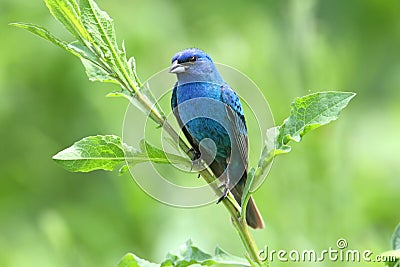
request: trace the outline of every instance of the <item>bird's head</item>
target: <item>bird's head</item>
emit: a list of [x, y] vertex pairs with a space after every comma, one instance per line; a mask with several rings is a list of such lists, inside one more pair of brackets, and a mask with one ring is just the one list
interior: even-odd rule
[[172, 59], [172, 64], [170, 68], [169, 72], [177, 74], [178, 78], [178, 81], [184, 82], [205, 81], [217, 81], [222, 79], [217, 71], [213, 62], [211, 58], [208, 54], [201, 50], [196, 48], [189, 48], [176, 53]]

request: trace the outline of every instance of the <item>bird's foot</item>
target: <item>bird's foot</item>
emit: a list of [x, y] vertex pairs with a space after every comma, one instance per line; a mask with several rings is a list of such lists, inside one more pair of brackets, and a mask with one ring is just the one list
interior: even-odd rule
[[223, 183], [219, 185], [218, 188], [219, 189], [223, 187], [224, 189], [222, 194], [218, 199], [216, 204], [220, 203], [222, 200], [226, 198], [230, 190], [229, 191], [229, 186], [225, 183]]
[[217, 188], [219, 189], [224, 188], [222, 195], [221, 195], [217, 201], [217, 204], [221, 202], [224, 198], [225, 199], [230, 191], [229, 186], [230, 182], [229, 173], [227, 172], [225, 181], [223, 183], [219, 184]]
[[201, 159], [201, 154], [194, 149], [192, 148], [190, 148], [188, 152], [192, 154], [191, 161], [191, 165], [190, 172], [192, 171], [194, 166], [195, 166], [195, 163], [198, 167], [200, 165]]

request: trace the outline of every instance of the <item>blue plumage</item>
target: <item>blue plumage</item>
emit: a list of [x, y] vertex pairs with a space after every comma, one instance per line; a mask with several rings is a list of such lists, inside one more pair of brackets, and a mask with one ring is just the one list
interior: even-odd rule
[[[178, 109], [180, 115], [180, 119], [186, 123], [186, 128], [195, 141], [198, 143], [205, 138], [210, 138], [215, 142], [217, 150], [217, 156], [224, 157], [228, 157], [231, 145], [227, 129], [218, 121], [224, 121], [226, 116], [223, 105], [212, 105], [213, 100], [222, 101], [220, 86], [216, 84], [210, 84], [201, 82], [179, 85], [175, 88], [175, 92], [177, 99], [177, 105], [189, 100], [192, 100], [190, 104], [185, 105], [181, 105]], [[214, 100], [205, 99], [197, 100], [200, 98], [210, 98]], [[199, 118], [193, 119], [192, 118], [199, 116]], [[208, 105], [207, 109], [203, 108]]]
[[[243, 110], [238, 96], [222, 78], [209, 55], [199, 49], [191, 48], [177, 53], [172, 59], [171, 73], [176, 73], [178, 80], [173, 90], [171, 105], [179, 124], [188, 140], [197, 152], [206, 151], [204, 157], [208, 155], [216, 155], [210, 163], [210, 167], [215, 175], [224, 182], [225, 189], [222, 198], [231, 190], [239, 204], [247, 175], [247, 164], [248, 150], [247, 129]], [[264, 223], [252, 199], [247, 206], [247, 223], [254, 228], [264, 228]], [[210, 142], [201, 142], [206, 139], [212, 140], [215, 145], [210, 145]]]

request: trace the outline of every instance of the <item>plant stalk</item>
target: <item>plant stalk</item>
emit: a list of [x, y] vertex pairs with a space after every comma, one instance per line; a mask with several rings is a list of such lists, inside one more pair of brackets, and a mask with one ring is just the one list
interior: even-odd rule
[[[242, 220], [240, 216], [241, 208], [231, 193], [229, 191], [228, 195], [222, 202], [230, 214], [234, 226], [238, 233], [247, 253], [252, 261], [261, 267], [262, 263], [258, 256], [258, 249], [252, 235], [246, 222]], [[129, 76], [127, 72], [123, 67], [121, 63], [120, 66], [123, 70], [124, 78], [128, 83], [126, 87], [129, 91], [131, 95], [137, 99], [149, 112], [149, 116], [170, 135], [173, 140], [178, 140], [180, 148], [186, 153], [189, 158], [191, 158], [190, 152], [190, 148], [187, 144], [159, 112], [153, 108], [153, 104], [149, 101], [147, 97], [141, 93]], [[204, 179], [212, 188], [217, 194], [222, 194], [214, 183], [214, 175], [208, 167], [199, 172]]]

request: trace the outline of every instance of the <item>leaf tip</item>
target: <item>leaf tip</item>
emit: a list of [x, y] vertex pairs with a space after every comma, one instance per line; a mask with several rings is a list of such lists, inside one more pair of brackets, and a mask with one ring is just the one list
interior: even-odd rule
[[191, 238], [190, 238], [185, 242], [186, 246], [192, 246], [193, 244], [193, 242]]
[[51, 160], [58, 161], [59, 160], [59, 156], [58, 158], [59, 154], [58, 152], [57, 154], [56, 154], [51, 157], [53, 159]]
[[17, 22], [10, 22], [12, 23], [8, 23], [8, 27], [9, 26], [20, 28], [25, 28], [26, 26], [26, 24], [25, 23]]

